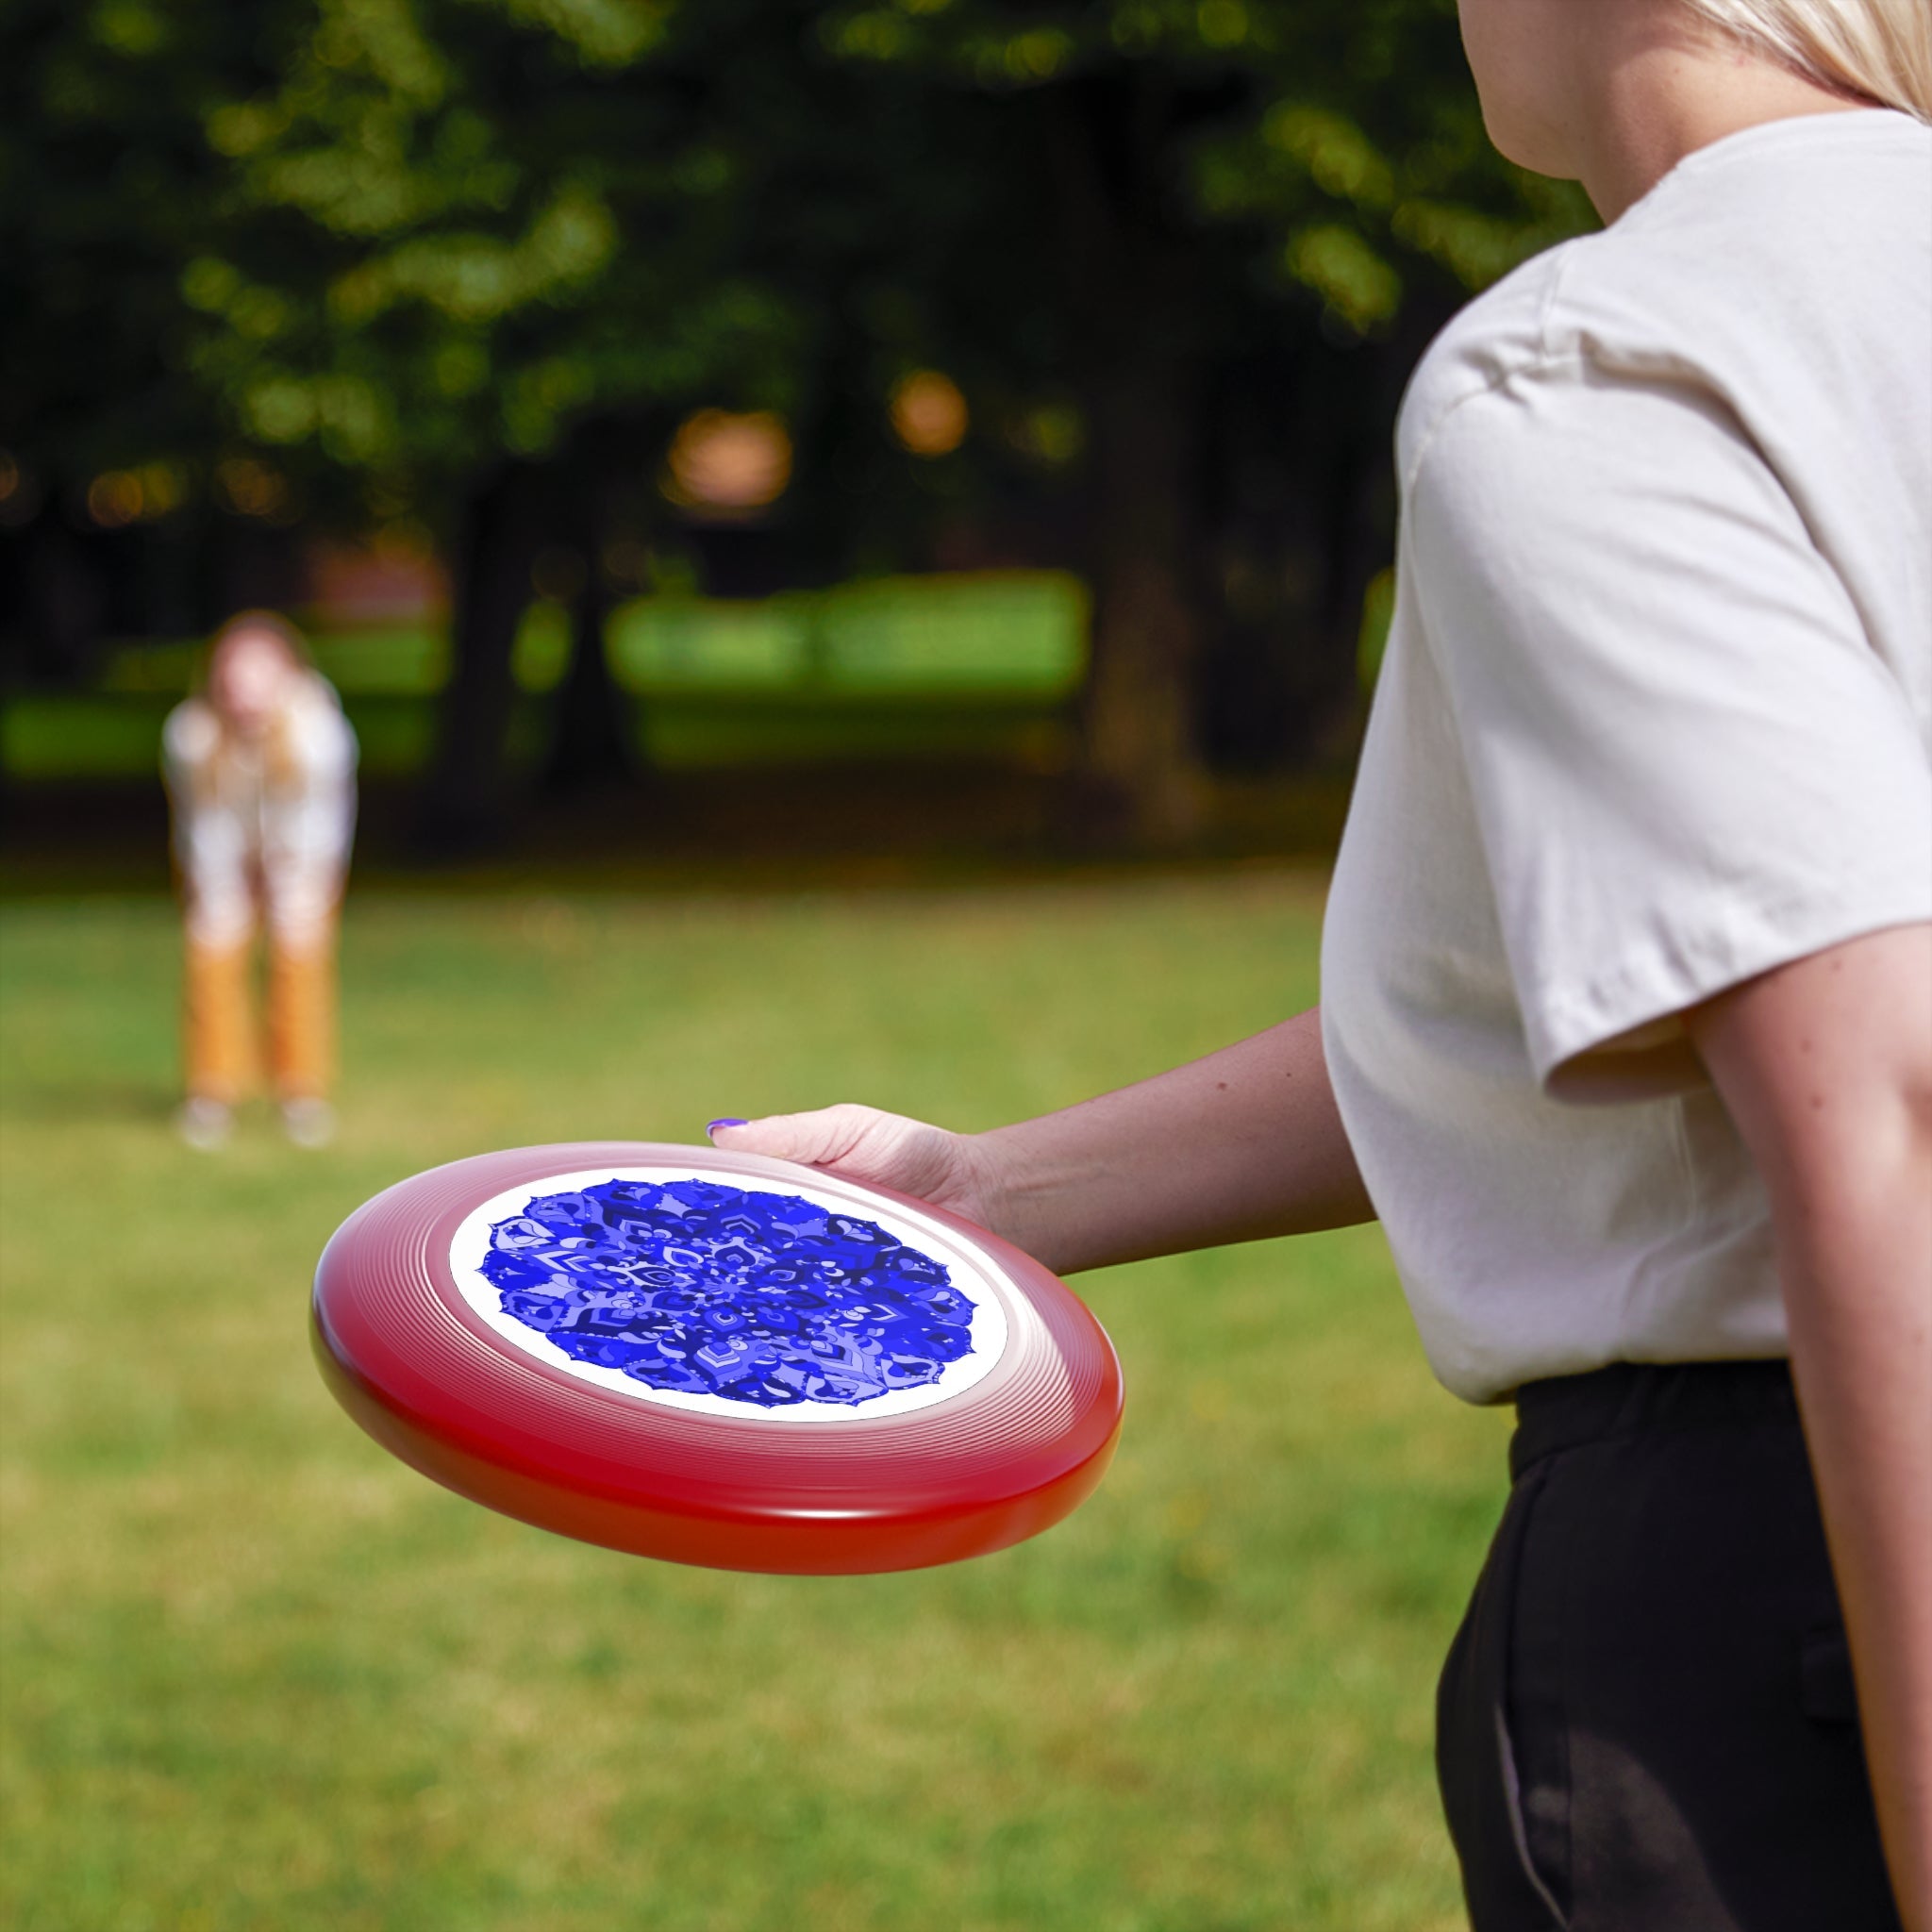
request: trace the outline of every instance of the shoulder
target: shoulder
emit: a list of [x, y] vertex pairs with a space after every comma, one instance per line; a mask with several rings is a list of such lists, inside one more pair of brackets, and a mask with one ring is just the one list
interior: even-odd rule
[[289, 741], [302, 763], [310, 770], [325, 771], [354, 761], [357, 741], [333, 686], [320, 673], [307, 672], [290, 707], [288, 721]]
[[1400, 424], [1401, 477], [1409, 486], [1450, 425], [1507, 412], [1487, 406], [1626, 382], [1654, 383], [1660, 378], [1721, 390], [1726, 341], [1744, 322], [1754, 296], [1749, 277], [1713, 270], [1707, 251], [1691, 245], [1690, 270], [1671, 259], [1687, 239], [1677, 232], [1658, 234], [1641, 208], [1612, 228], [1561, 244], [1532, 259], [1469, 305], [1443, 329], [1424, 358], [1406, 395]]
[[1460, 311], [1428, 349], [1405, 396], [1398, 437], [1401, 480], [1407, 489], [1446, 425], [1479, 400], [1528, 392], [1652, 391], [1661, 384], [1757, 428], [1852, 358], [1871, 368], [1922, 358], [1925, 330], [1932, 327], [1932, 129], [1901, 114], [1870, 112], [1757, 126], [1693, 154], [1610, 228], [1559, 245], [1526, 263]]
[[1407, 485], [1444, 423], [1467, 403], [1488, 394], [1545, 361], [1548, 317], [1574, 257], [1599, 238], [1590, 237], [1561, 244], [1531, 259], [1466, 306], [1439, 334], [1418, 365], [1403, 399], [1398, 425], [1399, 476]]
[[198, 767], [214, 755], [220, 743], [221, 730], [212, 709], [201, 697], [191, 697], [171, 709], [164, 723], [162, 740], [164, 757], [170, 763], [185, 768]]

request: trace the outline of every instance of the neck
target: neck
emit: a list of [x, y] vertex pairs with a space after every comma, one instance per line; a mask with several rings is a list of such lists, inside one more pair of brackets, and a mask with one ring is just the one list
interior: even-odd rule
[[1752, 126], [1784, 119], [1868, 108], [1873, 103], [1822, 87], [1769, 58], [1718, 35], [1686, 31], [1679, 22], [1637, 8], [1604, 8], [1602, 18], [1625, 25], [1621, 35], [1613, 25], [1589, 57], [1597, 78], [1577, 92], [1578, 117], [1572, 126], [1577, 175], [1605, 223], [1613, 222], [1684, 158], [1700, 148]]

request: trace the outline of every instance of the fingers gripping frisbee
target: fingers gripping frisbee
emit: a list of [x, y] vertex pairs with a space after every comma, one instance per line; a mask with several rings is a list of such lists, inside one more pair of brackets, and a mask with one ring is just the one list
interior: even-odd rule
[[1085, 1305], [1040, 1264], [985, 1230], [923, 1203], [792, 1163], [710, 1148], [602, 1141], [521, 1149], [466, 1159], [403, 1181], [358, 1208], [330, 1241], [316, 1273], [312, 1330], [325, 1380], [357, 1422], [402, 1460], [461, 1494], [538, 1526], [623, 1551], [710, 1567], [796, 1574], [858, 1574], [917, 1568], [989, 1553], [1036, 1535], [1078, 1507], [1103, 1476], [1120, 1428], [1123, 1384], [1112, 1346]]

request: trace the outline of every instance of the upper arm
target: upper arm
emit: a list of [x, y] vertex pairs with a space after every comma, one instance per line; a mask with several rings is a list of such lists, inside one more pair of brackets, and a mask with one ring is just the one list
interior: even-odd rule
[[164, 774], [171, 785], [178, 787], [205, 766], [219, 745], [220, 730], [207, 704], [199, 698], [186, 699], [168, 714], [162, 732], [162, 762]]
[[353, 774], [358, 760], [358, 741], [332, 690], [318, 673], [309, 673], [308, 686], [290, 718], [291, 748], [310, 783], [325, 783], [344, 779]]
[[1924, 1163], [1932, 1145], [1932, 924], [1915, 924], [1868, 934], [1784, 965], [1696, 1007], [1686, 1015], [1686, 1027], [1765, 1180], [1782, 1232], [1807, 1241], [1871, 1199], [1890, 1199], [1903, 1164]]

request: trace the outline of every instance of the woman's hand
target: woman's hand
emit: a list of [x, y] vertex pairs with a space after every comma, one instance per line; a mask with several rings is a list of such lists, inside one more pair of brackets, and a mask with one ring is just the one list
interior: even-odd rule
[[1374, 1218], [1336, 1107], [1323, 1058], [1318, 1010], [1313, 1010], [1184, 1067], [1053, 1114], [970, 1137], [858, 1105], [713, 1125], [719, 1147], [797, 1161], [898, 1191], [952, 1210], [1013, 1242], [1058, 1274], [1211, 1245], [1348, 1224]]
[[979, 1141], [928, 1124], [858, 1105], [843, 1104], [813, 1111], [771, 1116], [753, 1122], [713, 1124], [710, 1138], [720, 1147], [824, 1168], [858, 1181], [887, 1188], [951, 1211], [1000, 1234], [997, 1189]]

